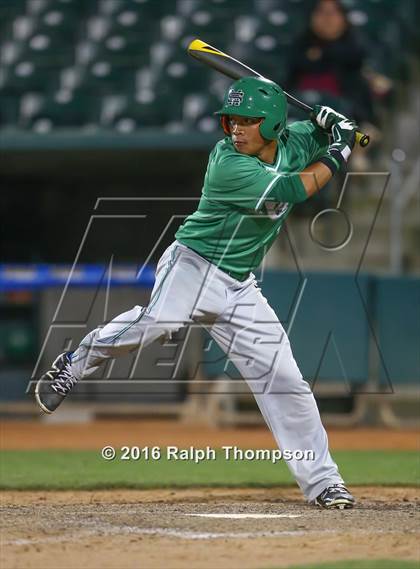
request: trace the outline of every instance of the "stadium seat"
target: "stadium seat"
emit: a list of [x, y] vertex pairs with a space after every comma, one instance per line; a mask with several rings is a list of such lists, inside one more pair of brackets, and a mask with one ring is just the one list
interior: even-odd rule
[[19, 111], [19, 105], [18, 98], [14, 96], [0, 95], [0, 128], [17, 126], [16, 125], [18, 121]]
[[70, 128], [71, 127], [82, 127], [91, 126], [98, 123], [99, 119], [99, 106], [96, 98], [87, 93], [66, 91], [62, 90], [48, 96], [34, 96], [28, 95], [22, 100], [21, 107], [21, 116], [20, 123], [23, 128], [30, 129], [39, 132], [47, 132], [58, 127]]
[[0, 37], [4, 39], [6, 35], [6, 30], [10, 29], [10, 28], [17, 17], [25, 14], [26, 6], [25, 0], [12, 0], [10, 1], [4, 1], [0, 2]]
[[59, 78], [60, 68], [56, 67], [49, 67], [37, 65], [30, 61], [25, 60], [1, 69], [0, 80], [0, 93], [17, 96], [27, 92], [35, 91], [36, 92], [45, 92], [58, 86]]
[[149, 18], [155, 15], [161, 15], [169, 12], [174, 3], [174, 0], [161, 0], [157, 3], [156, 0], [93, 0], [94, 3], [98, 12], [105, 15], [114, 17], [117, 14], [127, 10], [137, 11], [144, 16]]
[[287, 70], [285, 53], [274, 36], [264, 35], [256, 35], [252, 41], [246, 42], [234, 42], [228, 46], [228, 52], [235, 57], [256, 71], [279, 83], [283, 82]]
[[177, 13], [189, 18], [195, 13], [203, 11], [209, 11], [215, 18], [222, 17], [224, 18], [225, 22], [230, 22], [234, 16], [243, 13], [253, 13], [255, 10], [255, 0], [242, 0], [238, 1], [226, 0], [178, 0], [176, 3], [176, 9]]
[[52, 66], [61, 67], [71, 65], [74, 61], [75, 53], [73, 43], [69, 38], [62, 36], [61, 32], [45, 33], [39, 33], [35, 32], [24, 42], [20, 42], [16, 44], [18, 57], [19, 61], [30, 61], [39, 66]]
[[134, 73], [133, 69], [122, 66], [114, 65], [105, 60], [94, 61], [94, 62], [80, 70], [80, 81], [78, 86], [93, 95], [95, 94], [100, 95], [113, 93], [130, 92], [134, 91]]
[[[182, 109], [182, 115], [183, 121], [187, 128], [193, 130], [197, 130], [203, 132], [216, 132], [220, 127], [220, 119], [214, 115], [214, 112], [220, 108], [220, 100], [208, 93], [199, 92], [186, 95], [183, 100]], [[220, 132], [222, 136], [222, 131], [220, 128]]]
[[175, 53], [164, 65], [160, 71], [156, 79], [155, 86], [157, 92], [167, 95], [176, 94], [182, 96], [199, 90], [206, 91], [208, 87], [208, 83], [209, 69], [205, 66], [190, 61], [185, 57], [180, 57]]
[[198, 38], [220, 49], [225, 49], [226, 43], [232, 35], [233, 31], [232, 21], [226, 18], [226, 15], [211, 11], [208, 7], [198, 10], [193, 10], [189, 16], [185, 20], [184, 37]]
[[234, 39], [241, 42], [248, 42], [254, 40], [258, 36], [272, 36], [276, 41], [279, 46], [287, 46], [291, 44], [301, 32], [302, 26], [302, 20], [289, 12], [278, 9], [262, 16], [257, 16], [257, 14], [241, 14], [234, 18]]
[[147, 51], [156, 34], [156, 29], [160, 23], [154, 19], [150, 20], [141, 15], [141, 11], [127, 10], [123, 10], [115, 13], [113, 17], [107, 20], [103, 20], [106, 24], [104, 37], [100, 38], [104, 42], [111, 38], [121, 38], [119, 49], [127, 51], [133, 56], [137, 50]]
[[91, 61], [108, 61], [112, 66], [124, 68], [130, 68], [135, 69], [139, 67], [145, 66], [149, 63], [150, 57], [150, 43], [146, 42], [140, 41], [136, 32], [130, 32], [130, 33], [110, 35], [100, 42], [93, 42], [90, 44], [91, 52]]
[[79, 17], [84, 16], [89, 5], [89, 0], [82, 1], [78, 0], [24, 0], [24, 4], [26, 5], [26, 13], [41, 19], [46, 13], [53, 11], [61, 12], [66, 18], [71, 17]]
[[398, 75], [399, 67], [402, 58], [402, 50], [404, 33], [403, 16], [405, 12], [405, 4], [384, 0], [377, 2], [359, 2], [354, 2], [348, 13], [350, 21], [364, 40], [368, 47], [369, 61], [369, 67], [390, 77]]
[[181, 121], [182, 115], [182, 108], [179, 100], [175, 97], [171, 97], [147, 91], [124, 99], [119, 109], [116, 110], [109, 122], [109, 126], [122, 133], [127, 133], [134, 132], [140, 129], [161, 126], [177, 120]]
[[214, 102], [215, 100], [217, 109], [221, 107], [224, 96], [226, 91], [233, 81], [234, 80], [216, 71], [211, 71], [209, 75], [208, 75], [206, 92], [211, 95], [215, 97]]

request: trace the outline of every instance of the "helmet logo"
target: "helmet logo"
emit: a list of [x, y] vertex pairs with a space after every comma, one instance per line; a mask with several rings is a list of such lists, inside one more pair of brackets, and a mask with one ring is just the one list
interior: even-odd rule
[[240, 106], [243, 100], [244, 96], [244, 92], [241, 90], [232, 90], [230, 91], [229, 91], [226, 103], [227, 106]]

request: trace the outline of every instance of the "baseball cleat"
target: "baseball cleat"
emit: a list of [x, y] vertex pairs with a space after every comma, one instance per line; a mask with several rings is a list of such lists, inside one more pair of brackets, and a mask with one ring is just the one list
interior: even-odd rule
[[77, 380], [73, 375], [71, 371], [71, 363], [70, 356], [72, 352], [64, 352], [58, 356], [52, 364], [50, 370], [45, 373], [38, 381], [35, 388], [35, 398], [42, 411], [49, 414], [53, 412], [61, 403], [75, 385]]
[[326, 509], [348, 509], [353, 508], [355, 504], [355, 500], [354, 498], [343, 484], [334, 484], [327, 487], [314, 501], [315, 504]]

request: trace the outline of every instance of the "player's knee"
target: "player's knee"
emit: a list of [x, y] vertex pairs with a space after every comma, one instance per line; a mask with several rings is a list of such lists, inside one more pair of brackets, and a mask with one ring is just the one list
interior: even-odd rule
[[297, 366], [295, 370], [294, 368], [277, 370], [273, 376], [269, 388], [272, 392], [304, 393], [310, 393], [311, 391], [310, 385], [304, 379]]

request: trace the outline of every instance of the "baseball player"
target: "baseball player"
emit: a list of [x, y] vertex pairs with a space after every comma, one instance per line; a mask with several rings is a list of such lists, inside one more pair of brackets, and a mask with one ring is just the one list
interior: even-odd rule
[[234, 363], [252, 390], [260, 410], [280, 449], [311, 449], [315, 460], [289, 460], [287, 464], [307, 500], [325, 508], [351, 508], [356, 502], [347, 489], [329, 452], [327, 434], [322, 424], [316, 403], [308, 383], [303, 379], [293, 355], [288, 338], [279, 320], [260, 290], [253, 272], [260, 264], [294, 205], [307, 199], [322, 188], [347, 160], [354, 145], [356, 124], [327, 107], [316, 107], [313, 121], [298, 121], [286, 127], [287, 103], [283, 91], [277, 84], [263, 78], [247, 77], [235, 82], [226, 93], [222, 109], [218, 113], [226, 137], [216, 144], [210, 155], [198, 209], [184, 221], [176, 233], [174, 242], [164, 252], [157, 265], [155, 283], [148, 306], [136, 306], [88, 334], [74, 352], [65, 352], [57, 357], [50, 370], [39, 379], [36, 386], [36, 399], [43, 412], [53, 413], [78, 381], [94, 372], [105, 360], [128, 353], [170, 334], [191, 323], [200, 323], [207, 326], [212, 337]]

